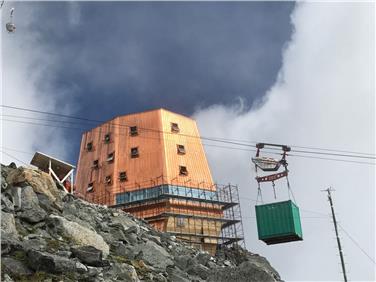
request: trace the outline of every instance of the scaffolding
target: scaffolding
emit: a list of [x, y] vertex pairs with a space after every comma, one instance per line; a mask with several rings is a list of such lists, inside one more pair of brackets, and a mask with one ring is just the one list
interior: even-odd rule
[[203, 244], [214, 245], [219, 248], [226, 246], [245, 246], [238, 186], [229, 184], [225, 185], [200, 182], [191, 180], [182, 182], [160, 176], [151, 180], [138, 183], [125, 183], [118, 187], [109, 186], [103, 191], [94, 194], [89, 192], [84, 195], [77, 195], [91, 202], [108, 205], [110, 207], [119, 208], [132, 214], [138, 218], [144, 219], [160, 231], [167, 232], [194, 246], [199, 247]]

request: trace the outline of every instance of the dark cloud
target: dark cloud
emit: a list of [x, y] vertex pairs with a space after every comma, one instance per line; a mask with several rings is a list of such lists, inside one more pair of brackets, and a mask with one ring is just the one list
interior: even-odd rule
[[40, 4], [40, 17], [33, 23], [42, 36], [40, 40], [44, 42], [52, 53], [56, 53], [60, 61], [55, 83], [59, 87], [74, 88], [77, 102], [85, 115], [97, 116], [99, 108], [104, 118], [123, 113], [157, 107], [165, 107], [190, 115], [196, 106], [206, 106], [217, 103], [226, 104], [233, 103], [237, 97], [242, 97], [249, 105], [256, 98], [261, 96], [274, 81], [281, 64], [281, 49], [290, 36], [291, 28], [289, 16], [293, 7], [292, 3], [225, 2], [221, 3], [195, 2], [191, 3], [183, 2], [76, 2], [73, 6], [66, 2]]
[[[249, 107], [255, 99], [262, 96], [275, 81], [277, 73], [281, 66], [281, 53], [284, 45], [290, 38], [291, 32], [290, 13], [295, 5], [290, 2], [116, 2], [17, 2], [17, 11], [19, 15], [31, 9], [34, 15], [32, 23], [35, 39], [54, 60], [54, 72], [48, 75], [49, 84], [60, 90], [50, 94], [65, 93], [59, 97], [54, 98], [58, 101], [70, 101], [73, 105], [77, 115], [103, 120], [119, 115], [153, 108], [162, 107], [189, 115], [198, 107], [205, 107], [215, 104], [229, 105], [242, 98]], [[71, 156], [77, 155], [76, 148]], [[21, 25], [22, 19], [16, 18]], [[73, 142], [79, 143], [79, 138]]]

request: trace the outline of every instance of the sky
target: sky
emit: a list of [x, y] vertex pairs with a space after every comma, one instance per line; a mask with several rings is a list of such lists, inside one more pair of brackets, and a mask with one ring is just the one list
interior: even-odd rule
[[[160, 107], [192, 116], [197, 120], [202, 135], [255, 142], [270, 142], [300, 146], [326, 148], [375, 154], [375, 6], [370, 3], [217, 2], [165, 2], [161, 3], [109, 2], [17, 2], [12, 4], [15, 8], [16, 34], [8, 34], [2, 29], [1, 41], [2, 53], [2, 104], [72, 115], [105, 121], [113, 116]], [[254, 216], [254, 200], [257, 194], [255, 177], [250, 159], [254, 152], [209, 146], [205, 148], [214, 178], [219, 182], [239, 184], [247, 248], [266, 257], [286, 281], [338, 281], [342, 279], [332, 224], [328, 216], [330, 210], [324, 193], [320, 191], [331, 186], [337, 190], [333, 194], [337, 215], [343, 228], [341, 235], [350, 281], [375, 281], [375, 266], [344, 232], [349, 235], [375, 260], [375, 165], [293, 157], [289, 158], [290, 180], [297, 203], [301, 210], [304, 241], [270, 246], [258, 241]], [[52, 128], [29, 123], [47, 123], [36, 119], [42, 115], [2, 109], [2, 160], [6, 163], [15, 158], [28, 164], [33, 151], [40, 150], [76, 164], [82, 131], [91, 127], [82, 123], [75, 130], [60, 127], [71, 127], [60, 117]], [[286, 200], [286, 185], [282, 180], [277, 183], [278, 200]], [[264, 201], [273, 201], [271, 187], [266, 184], [263, 188]], [[2, 27], [9, 18], [10, 3], [6, 3], [2, 12]], [[28, 116], [22, 119], [13, 115]]]

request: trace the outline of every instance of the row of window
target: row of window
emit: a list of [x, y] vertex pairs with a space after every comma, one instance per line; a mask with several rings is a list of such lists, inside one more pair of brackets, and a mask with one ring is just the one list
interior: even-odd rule
[[[137, 136], [138, 134], [138, 127], [136, 126], [130, 126], [130, 132], [129, 130], [130, 136]], [[180, 131], [179, 127], [177, 123], [171, 123], [171, 132], [175, 133], [179, 133]], [[104, 138], [104, 143], [108, 144], [111, 140], [111, 136], [110, 133], [107, 133]], [[92, 151], [93, 149], [93, 142], [88, 142], [86, 146], [87, 151]]]
[[[126, 171], [122, 171], [120, 172], [119, 173], [119, 181], [122, 182], [128, 181], [128, 179]], [[187, 166], [179, 166], [179, 175], [183, 176], [187, 176], [188, 175], [188, 171], [186, 167]], [[104, 182], [107, 185], [111, 185], [112, 183], [112, 177], [113, 176], [109, 175], [105, 177]], [[90, 183], [89, 183], [87, 188], [87, 192], [93, 192], [94, 190], [94, 183], [92, 182]]]
[[[128, 179], [126, 171], [122, 171], [120, 172], [119, 173], [119, 178], [118, 178], [120, 182], [124, 182], [129, 180]], [[105, 177], [104, 183], [107, 185], [111, 185], [112, 183], [112, 177], [113, 176], [109, 175]], [[89, 183], [87, 188], [87, 192], [94, 192], [94, 182], [90, 182], [92, 183]]]
[[[138, 158], [139, 156], [139, 152], [138, 147], [132, 147], [130, 153], [131, 158]], [[184, 145], [177, 145], [177, 153], [183, 155], [186, 153]], [[107, 155], [107, 159], [105, 160], [109, 163], [112, 163], [114, 160], [114, 156], [115, 152], [112, 152]], [[93, 161], [93, 168], [95, 169], [99, 168], [99, 160], [97, 159]]]

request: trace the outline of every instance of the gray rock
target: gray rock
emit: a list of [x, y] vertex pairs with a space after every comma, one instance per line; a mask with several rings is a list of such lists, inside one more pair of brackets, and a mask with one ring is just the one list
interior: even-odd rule
[[195, 258], [199, 264], [201, 264], [205, 266], [207, 266], [207, 265], [211, 258], [211, 255], [205, 252], [201, 252], [197, 254]]
[[182, 256], [177, 256], [174, 258], [175, 264], [178, 267], [182, 270], [186, 271], [189, 268], [193, 261], [191, 257], [188, 255], [180, 255]]
[[128, 242], [133, 245], [139, 244], [138, 243], [139, 239], [137, 235], [134, 233], [128, 233], [127, 235], [126, 233], [126, 238], [127, 242]]
[[[47, 243], [45, 239], [41, 237], [35, 237], [31, 239], [25, 239], [24, 237], [24, 242], [23, 240], [22, 244], [24, 247], [24, 249], [33, 249], [43, 251], [47, 249]], [[33, 234], [28, 235], [29, 236]]]
[[64, 236], [71, 239], [72, 241], [81, 246], [93, 246], [99, 250], [103, 251], [103, 256], [106, 257], [109, 253], [109, 247], [108, 245], [99, 234], [94, 231], [82, 226], [75, 222], [69, 221], [62, 217], [54, 215], [50, 215], [47, 221], [47, 225], [52, 231], [56, 233]]
[[14, 205], [12, 201], [7, 197], [9, 196], [5, 194], [1, 194], [1, 207], [2, 211], [9, 212], [13, 212], [14, 210]]
[[262, 281], [269, 282], [279, 281], [263, 267], [260, 267], [253, 263], [249, 261], [244, 261], [239, 267], [233, 268], [225, 268], [219, 269], [211, 274], [206, 281], [213, 282], [225, 282], [229, 281], [240, 282], [255, 282]]
[[232, 263], [228, 260], [226, 260], [222, 263], [226, 266], [232, 266]]
[[[131, 232], [133, 232], [137, 234], [139, 233], [139, 229], [140, 229], [138, 224], [134, 222], [131, 218], [124, 216], [117, 216], [119, 217], [114, 217], [110, 220], [114, 223], [120, 223], [123, 227], [126, 233]], [[133, 227], [133, 229], [130, 229], [128, 228]]]
[[137, 254], [134, 249], [135, 248], [130, 245], [126, 245], [121, 242], [113, 242], [110, 247], [111, 253], [115, 254], [117, 256], [121, 256], [127, 258], [131, 260], [135, 258]]
[[59, 211], [58, 207], [57, 207], [56, 203], [51, 202], [49, 197], [48, 196], [44, 194], [38, 194], [40, 193], [36, 194], [38, 199], [39, 205], [42, 208], [49, 213], [51, 213]]
[[21, 242], [17, 240], [17, 238], [11, 234], [7, 233], [2, 233], [1, 238], [1, 255], [5, 255], [17, 250], [22, 250], [23, 248], [23, 246]]
[[33, 274], [33, 272], [26, 266], [20, 261], [13, 258], [7, 257], [2, 257], [1, 262], [3, 267], [3, 271], [9, 274], [13, 277], [15, 277], [28, 276]]
[[56, 252], [56, 255], [63, 257], [69, 258], [70, 256], [71, 258], [72, 252], [70, 251], [66, 251], [60, 250]]
[[8, 213], [1, 211], [1, 231], [2, 237], [4, 233], [5, 234], [14, 235], [12, 236], [18, 237], [18, 232], [16, 228], [14, 215], [12, 213]]
[[114, 263], [109, 273], [110, 277], [114, 278], [119, 281], [139, 282], [140, 281], [138, 277], [137, 273], [134, 267], [125, 263]]
[[102, 256], [102, 251], [97, 249], [92, 246], [82, 246], [78, 247], [72, 247], [71, 249], [73, 256], [77, 257], [80, 261], [87, 265], [94, 266], [101, 266], [103, 265]]
[[6, 181], [5, 177], [2, 176], [1, 179], [1, 192], [4, 192], [8, 187], [8, 183]]
[[209, 276], [211, 272], [209, 268], [200, 264], [196, 264], [194, 265], [190, 265], [187, 272], [192, 275], [199, 276], [201, 279], [206, 280]]
[[176, 267], [170, 267], [166, 269], [168, 270], [167, 271], [170, 281], [188, 282], [191, 282], [192, 280], [186, 272], [183, 272], [183, 271]]
[[23, 188], [16, 186], [11, 188], [9, 192], [13, 200], [14, 206], [16, 211], [22, 208], [21, 188], [22, 189]]
[[28, 263], [31, 269], [35, 271], [44, 271], [50, 273], [54, 273], [59, 274], [67, 272], [74, 272], [83, 273], [87, 271], [87, 268], [82, 264], [77, 261], [72, 260], [45, 252], [41, 252], [33, 250], [29, 250], [27, 253]]
[[22, 219], [23, 219], [28, 222], [32, 223], [36, 223], [42, 221], [46, 218], [47, 214], [39, 205], [39, 201], [37, 196], [31, 186], [27, 186], [21, 189], [21, 197], [22, 205], [21, 210], [22, 212], [17, 216]]
[[13, 282], [14, 281], [9, 275], [5, 273], [4, 276], [3, 280], [1, 281], [6, 282]]
[[153, 278], [153, 281], [163, 282], [167, 282], [168, 281], [166, 277], [161, 273], [156, 274]]
[[109, 232], [115, 241], [121, 241], [128, 242], [127, 239], [127, 237], [124, 232], [124, 228], [122, 224], [118, 223], [111, 223], [108, 225], [110, 228]]
[[146, 243], [140, 244], [135, 247], [135, 253], [139, 252], [142, 259], [148, 264], [154, 267], [155, 269], [165, 271], [166, 267], [170, 266], [174, 264], [169, 253], [163, 248], [154, 242], [152, 241], [147, 241]]

